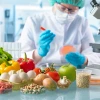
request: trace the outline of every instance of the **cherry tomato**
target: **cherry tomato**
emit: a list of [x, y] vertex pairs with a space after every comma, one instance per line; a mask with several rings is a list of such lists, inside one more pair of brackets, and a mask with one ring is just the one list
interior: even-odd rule
[[58, 81], [60, 78], [60, 76], [58, 72], [54, 71], [51, 71], [46, 74], [51, 77], [54, 81], [58, 82]]
[[40, 72], [41, 74], [41, 69], [39, 68], [34, 68], [33, 70], [36, 74], [37, 76]]

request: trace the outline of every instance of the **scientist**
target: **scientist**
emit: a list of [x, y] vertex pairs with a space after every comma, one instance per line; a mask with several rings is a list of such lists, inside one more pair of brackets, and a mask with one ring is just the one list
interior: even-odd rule
[[[67, 63], [68, 62], [72, 64], [77, 67], [79, 66], [86, 65], [90, 65], [94, 63], [99, 62], [100, 58], [94, 53], [93, 54], [92, 49], [89, 45], [89, 43], [93, 43], [94, 41], [94, 39], [89, 27], [88, 22], [87, 20], [78, 15], [78, 12], [84, 5], [85, 0], [49, 0], [51, 5], [53, 6], [52, 8], [52, 12], [37, 14], [31, 17], [28, 17], [21, 36], [19, 40], [21, 42], [22, 48], [22, 52], [26, 52], [28, 57], [33, 58], [36, 64], [50, 63], [63, 64]], [[66, 45], [71, 45], [75, 47], [76, 48], [76, 52], [71, 52], [67, 54], [64, 56], [60, 55], [60, 48]], [[45, 28], [47, 30], [43, 31], [40, 28], [41, 26]]]

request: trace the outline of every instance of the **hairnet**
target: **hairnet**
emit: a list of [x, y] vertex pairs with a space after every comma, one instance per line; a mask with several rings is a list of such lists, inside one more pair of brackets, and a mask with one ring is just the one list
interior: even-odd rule
[[61, 3], [69, 4], [75, 6], [80, 7], [78, 8], [82, 8], [84, 6], [85, 2], [85, 0], [49, 0], [50, 4], [53, 6], [56, 2]]

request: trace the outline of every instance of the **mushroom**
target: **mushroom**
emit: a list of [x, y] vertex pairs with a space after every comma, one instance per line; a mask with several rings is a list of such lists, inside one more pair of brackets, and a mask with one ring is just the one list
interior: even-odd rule
[[63, 76], [63, 79], [60, 79], [57, 83], [57, 84], [59, 88], [64, 88], [62, 89], [67, 88], [68, 88], [71, 83], [72, 82], [68, 79], [67, 78], [66, 76]]

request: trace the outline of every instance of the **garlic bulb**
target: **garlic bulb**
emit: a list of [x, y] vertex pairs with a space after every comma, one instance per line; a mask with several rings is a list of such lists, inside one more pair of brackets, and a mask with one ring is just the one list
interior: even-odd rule
[[34, 79], [36, 77], [36, 73], [32, 70], [31, 70], [27, 72], [27, 74], [30, 79]]
[[20, 77], [22, 81], [26, 81], [30, 79], [29, 78], [28, 76], [25, 72], [21, 72], [20, 74], [19, 72], [19, 77]]
[[9, 81], [13, 83], [20, 83], [21, 81], [20, 77], [16, 74], [12, 74], [10, 77]]
[[18, 70], [16, 73], [19, 74], [22, 72], [24, 72], [23, 69]]
[[10, 76], [9, 75], [8, 73], [3, 73], [2, 75], [1, 73], [0, 79], [3, 80], [7, 80], [8, 81]]
[[11, 76], [12, 74], [16, 74], [16, 71], [14, 70], [12, 70], [7, 73]]

